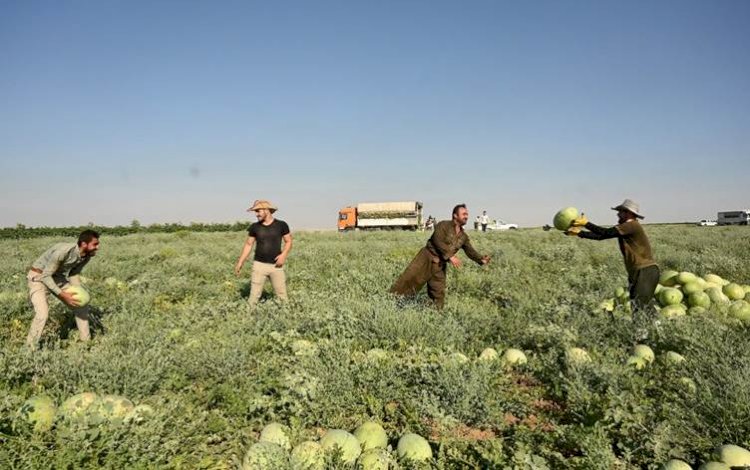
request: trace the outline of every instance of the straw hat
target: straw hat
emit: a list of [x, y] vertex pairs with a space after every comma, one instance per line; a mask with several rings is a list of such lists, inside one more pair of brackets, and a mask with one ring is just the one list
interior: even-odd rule
[[644, 217], [640, 213], [639, 204], [638, 204], [630, 199], [625, 199], [622, 203], [612, 208], [612, 210], [618, 211], [625, 210], [629, 211], [634, 214], [637, 218], [644, 219]]
[[252, 212], [263, 209], [267, 209], [272, 213], [276, 212], [279, 209], [270, 202], [271, 201], [265, 200], [255, 200], [251, 207], [246, 211]]

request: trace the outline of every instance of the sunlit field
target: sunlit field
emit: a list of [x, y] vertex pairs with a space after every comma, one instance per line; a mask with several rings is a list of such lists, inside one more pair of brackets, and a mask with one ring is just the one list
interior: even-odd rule
[[[432, 310], [424, 291], [414, 300], [398, 301], [386, 291], [430, 235], [424, 232], [296, 233], [287, 268], [290, 303], [278, 305], [270, 292], [253, 312], [247, 309], [250, 262], [238, 279], [232, 271], [246, 234], [242, 232], [149, 234], [102, 238], [99, 252], [82, 273], [101, 324], [90, 344], [81, 343], [64, 305], [51, 297], [52, 311], [39, 352], [23, 348], [33, 312], [27, 297], [25, 273], [32, 261], [54, 242], [75, 239], [44, 238], [0, 241], [0, 388], [0, 468], [237, 468], [267, 423], [283, 424], [291, 447], [308, 440], [317, 441], [329, 429], [353, 430], [370, 419], [386, 429], [389, 449], [382, 455], [392, 468], [658, 468], [672, 457], [684, 460], [694, 467], [713, 459], [713, 449], [728, 443], [750, 448], [750, 326], [730, 314], [727, 305], [712, 305], [705, 313], [662, 319], [661, 335], [647, 339], [656, 359], [639, 370], [626, 364], [632, 352], [631, 316], [623, 305], [608, 313], [599, 305], [627, 282], [616, 240], [597, 242], [569, 238], [554, 230], [524, 229], [497, 233], [469, 233], [477, 250], [494, 258], [491, 264], [481, 268], [466, 258], [460, 271], [449, 267], [446, 309]], [[703, 275], [712, 273], [742, 285], [750, 284], [750, 227], [647, 226], [646, 225], [659, 267]], [[19, 411], [29, 397], [47, 394], [58, 407], [71, 396], [84, 392], [127, 397], [135, 405], [148, 405], [149, 413], [136, 419], [74, 419], [57, 412], [51, 425], [35, 429]], [[421, 462], [400, 458], [396, 449], [400, 436], [413, 432], [428, 440], [433, 458]], [[329, 468], [355, 468], [335, 451], [324, 456]], [[502, 358], [509, 347], [523, 351], [528, 362], [513, 364]], [[684, 356], [684, 363], [666, 361], [668, 350]], [[569, 353], [576, 346], [589, 354], [578, 360]], [[286, 455], [266, 468], [286, 468]]]

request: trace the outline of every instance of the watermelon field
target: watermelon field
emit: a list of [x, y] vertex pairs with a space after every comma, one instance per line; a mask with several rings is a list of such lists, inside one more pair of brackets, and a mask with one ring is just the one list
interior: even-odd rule
[[[600, 469], [660, 468], [673, 458], [690, 466], [672, 462], [668, 468], [695, 468], [715, 460], [717, 469], [749, 464], [750, 405], [750, 318], [743, 320], [741, 300], [722, 300], [720, 279], [746, 288], [750, 281], [750, 229], [746, 227], [699, 227], [684, 225], [645, 226], [661, 269], [704, 277], [712, 273], [720, 292], [700, 310], [670, 307], [657, 332], [643, 342], [653, 354], [633, 348], [631, 314], [615, 291], [628, 283], [616, 241], [592, 242], [532, 228], [499, 233], [470, 233], [474, 247], [494, 260], [483, 268], [465, 259], [460, 271], [449, 267], [446, 309], [432, 310], [424, 291], [414, 300], [399, 301], [385, 292], [426, 241], [428, 232], [296, 233], [287, 269], [290, 302], [279, 306], [270, 294], [254, 311], [248, 311], [250, 262], [238, 279], [232, 271], [245, 237], [245, 232], [141, 234], [101, 238], [101, 249], [82, 274], [101, 324], [92, 342], [80, 343], [66, 308], [55, 299], [39, 352], [23, 347], [33, 313], [27, 297], [25, 271], [33, 260], [60, 237], [0, 241], [0, 407], [0, 469], [154, 468], [169, 469], [307, 468], [355, 468]], [[667, 290], [686, 291], [674, 278]], [[359, 456], [366, 441], [376, 448]]]

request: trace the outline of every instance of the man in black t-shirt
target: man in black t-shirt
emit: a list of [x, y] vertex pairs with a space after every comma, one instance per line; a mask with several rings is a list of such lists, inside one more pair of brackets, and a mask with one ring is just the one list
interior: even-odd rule
[[251, 277], [251, 288], [249, 300], [250, 305], [256, 304], [262, 293], [266, 279], [270, 278], [275, 293], [279, 300], [286, 301], [287, 297], [285, 275], [283, 268], [292, 246], [292, 239], [288, 225], [283, 221], [275, 219], [273, 215], [278, 209], [267, 200], [256, 200], [253, 205], [248, 211], [255, 212], [258, 222], [252, 224], [248, 230], [248, 236], [235, 267], [235, 273], [239, 275], [243, 265], [251, 252], [253, 246], [257, 241]]

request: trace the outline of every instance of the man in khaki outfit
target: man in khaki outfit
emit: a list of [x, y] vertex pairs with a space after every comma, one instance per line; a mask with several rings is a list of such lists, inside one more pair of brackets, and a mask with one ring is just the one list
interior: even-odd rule
[[285, 222], [274, 218], [273, 215], [278, 209], [267, 200], [256, 200], [248, 210], [255, 212], [258, 221], [249, 227], [247, 238], [235, 267], [235, 272], [238, 276], [246, 260], [252, 251], [253, 245], [257, 242], [251, 276], [251, 288], [249, 302], [251, 306], [256, 304], [261, 296], [266, 279], [270, 278], [275, 293], [279, 300], [286, 301], [287, 297], [285, 274], [283, 268], [292, 246], [292, 239], [289, 227]]
[[414, 295], [427, 283], [428, 295], [437, 309], [442, 309], [444, 305], [447, 263], [459, 268], [463, 264], [457, 256], [458, 249], [463, 249], [467, 256], [480, 265], [484, 265], [490, 262], [490, 257], [481, 255], [473, 248], [463, 227], [468, 221], [468, 210], [464, 204], [459, 204], [453, 208], [452, 220], [442, 221], [436, 225], [433, 234], [427, 242], [426, 246], [420, 250], [406, 269], [399, 277], [389, 291], [398, 295]]
[[99, 234], [92, 230], [85, 230], [79, 235], [77, 243], [59, 243], [54, 245], [42, 254], [32, 265], [27, 275], [30, 300], [33, 306], [35, 313], [26, 342], [29, 347], [36, 348], [49, 315], [49, 308], [47, 297], [49, 291], [56, 296], [73, 311], [81, 340], [86, 341], [90, 340], [89, 319], [89, 307], [80, 307], [72, 294], [67, 293], [62, 290], [71, 285], [81, 285], [79, 275], [83, 268], [96, 253], [99, 246]]
[[[608, 228], [601, 227], [590, 222], [583, 215], [573, 221], [571, 227], [565, 234], [595, 240], [602, 240], [617, 238], [619, 247], [624, 259], [629, 285], [629, 294], [633, 309], [633, 314], [637, 329], [636, 333], [637, 339], [644, 339], [647, 334], [645, 329], [649, 322], [649, 316], [654, 316], [656, 310], [650, 307], [653, 303], [654, 293], [660, 277], [659, 268], [654, 260], [649, 240], [638, 220], [644, 218], [640, 213], [639, 205], [630, 199], [627, 200], [611, 209], [617, 211], [618, 225]], [[588, 231], [582, 231], [581, 227], [585, 227]]]

